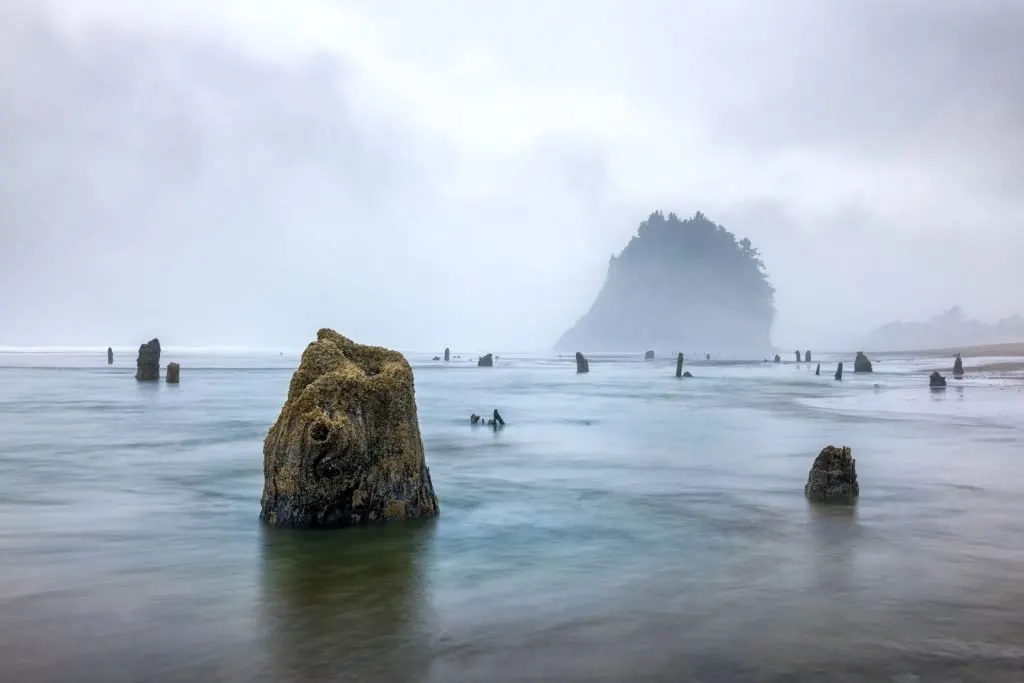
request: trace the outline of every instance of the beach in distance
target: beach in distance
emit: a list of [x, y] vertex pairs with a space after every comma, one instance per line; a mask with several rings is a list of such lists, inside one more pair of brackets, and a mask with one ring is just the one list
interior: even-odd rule
[[[259, 523], [264, 438], [280, 412], [299, 357], [294, 353], [166, 349], [161, 363], [180, 362], [180, 384], [135, 382], [135, 351], [117, 348], [108, 367], [105, 350], [0, 349], [0, 681], [388, 681], [689, 681], [733, 683], [839, 681], [1020, 683], [1024, 665], [1024, 482], [1016, 474], [1024, 447], [1024, 345], [962, 350], [965, 378], [951, 378], [952, 351], [872, 354], [873, 374], [854, 374], [852, 354], [814, 353], [813, 363], [794, 363], [792, 350], [777, 363], [686, 354], [687, 378], [674, 378], [676, 357], [588, 354], [589, 372], [578, 375], [572, 355], [495, 353], [494, 367], [476, 367], [480, 351], [455, 350], [451, 362], [431, 360], [439, 351], [405, 354], [413, 367], [420, 431], [441, 514], [435, 519], [322, 532], [278, 530]], [[855, 505], [814, 505], [803, 497], [809, 469], [819, 451], [827, 445], [851, 447], [861, 485]], [[495, 408], [505, 417], [503, 430], [469, 425], [471, 413], [489, 416]], [[949, 378], [945, 391], [929, 391], [928, 376], [935, 369]], [[832, 379], [838, 361], [847, 365], [842, 381]]]

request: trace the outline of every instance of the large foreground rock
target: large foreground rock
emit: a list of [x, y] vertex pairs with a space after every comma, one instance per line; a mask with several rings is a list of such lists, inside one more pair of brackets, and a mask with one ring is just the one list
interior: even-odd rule
[[859, 497], [859, 487], [855, 467], [855, 461], [852, 457], [851, 449], [847, 447], [835, 447], [830, 445], [824, 448], [816, 458], [809, 473], [805, 491], [806, 498], [816, 501], [849, 501]]
[[139, 381], [158, 381], [160, 376], [160, 369], [159, 365], [161, 349], [159, 340], [155, 338], [150, 341], [140, 346], [137, 362], [137, 372], [135, 378]]
[[854, 373], [873, 373], [873, 368], [870, 359], [860, 350], [855, 357], [854, 366]]
[[439, 510], [421, 443], [411, 366], [400, 353], [385, 348], [360, 345], [330, 329], [320, 329], [316, 341], [308, 346], [291, 381], [287, 401], [264, 442], [264, 486], [260, 519], [272, 525], [288, 527], [327, 528], [438, 515]]

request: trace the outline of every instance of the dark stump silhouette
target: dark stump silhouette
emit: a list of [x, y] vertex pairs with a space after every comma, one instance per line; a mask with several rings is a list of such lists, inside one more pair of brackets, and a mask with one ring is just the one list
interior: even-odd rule
[[843, 363], [839, 361], [837, 368], [834, 378], [836, 380], [842, 380], [843, 368]]
[[478, 359], [478, 367], [493, 367], [493, 362], [494, 358], [492, 353], [488, 353]]
[[947, 386], [945, 378], [937, 371], [933, 371], [929, 378], [929, 386], [934, 389], [939, 388], [944, 388]]
[[963, 377], [964, 371], [961, 357], [960, 353], [957, 353], [954, 361], [953, 372], [954, 378], [959, 379]]
[[812, 359], [811, 351], [806, 349], [805, 354], [804, 361], [808, 363], [810, 363]]
[[444, 361], [450, 361], [450, 350], [447, 346], [444, 351]]
[[576, 352], [575, 356], [577, 371], [578, 374], [587, 373], [589, 372], [589, 364], [587, 358], [580, 352]]
[[684, 355], [681, 351], [677, 355], [676, 368], [675, 375], [677, 378], [682, 376], [684, 359]]
[[470, 415], [470, 419], [471, 425], [477, 425], [479, 424], [481, 419], [480, 415], [474, 413]]
[[802, 355], [799, 350], [795, 350], [795, 362], [800, 363], [801, 361]]
[[264, 483], [260, 519], [278, 527], [331, 528], [377, 522], [436, 516], [440, 512], [425, 460], [418, 420], [412, 369], [401, 353], [380, 347], [360, 345], [330, 329], [321, 329], [303, 354], [300, 365], [292, 377], [286, 402], [264, 441]]
[[168, 364], [166, 371], [166, 382], [172, 384], [179, 384], [180, 367], [177, 362], [172, 362]]
[[780, 363], [781, 362], [781, 358], [779, 354], [775, 354], [774, 358], [774, 362], [776, 363]]
[[691, 378], [694, 376], [688, 371], [684, 372], [683, 371], [682, 377], [685, 378]]
[[820, 362], [816, 367], [815, 374], [816, 376], [820, 376]]
[[873, 373], [872, 363], [862, 351], [858, 351], [854, 363], [854, 373]]
[[854, 459], [850, 448], [830, 446], [824, 448], [815, 459], [810, 470], [805, 488], [805, 496], [812, 501], [825, 502], [849, 502], [859, 497], [859, 488]]
[[140, 346], [137, 362], [137, 370], [135, 378], [139, 381], [158, 381], [160, 376], [159, 365], [161, 348], [159, 340], [155, 338], [150, 341]]
[[644, 357], [645, 361], [648, 360], [652, 360], [655, 358], [655, 354], [653, 350], [647, 350], [645, 353]]
[[108, 347], [107, 352], [107, 359], [108, 365], [113, 363], [113, 352], [111, 347]]
[[505, 427], [505, 422], [497, 409], [493, 409], [492, 420], [496, 426]]
[[710, 357], [710, 353], [706, 353], [706, 360], [710, 360], [711, 356]]

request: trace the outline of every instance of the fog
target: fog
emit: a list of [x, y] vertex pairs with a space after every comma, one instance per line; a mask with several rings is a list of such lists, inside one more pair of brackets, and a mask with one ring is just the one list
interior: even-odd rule
[[925, 319], [956, 304], [984, 322], [1022, 311], [1012, 294], [1024, 290], [1024, 78], [1024, 4], [1016, 0], [647, 1], [387, 2], [270, 1], [1, 0], [0, 5], [0, 345], [130, 345], [158, 335], [165, 344], [299, 349], [324, 325], [359, 340], [410, 350], [547, 350], [593, 303], [609, 264], [652, 210], [701, 212], [759, 248], [777, 292], [773, 342], [782, 348], [849, 348], [886, 321]]

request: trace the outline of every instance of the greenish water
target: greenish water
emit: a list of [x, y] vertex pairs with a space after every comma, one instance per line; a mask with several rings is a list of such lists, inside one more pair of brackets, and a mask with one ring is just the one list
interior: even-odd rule
[[[1024, 681], [1024, 486], [1017, 474], [1024, 443], [1021, 379], [972, 375], [941, 393], [927, 390], [929, 362], [887, 357], [873, 375], [833, 380], [834, 358], [824, 358], [821, 378], [810, 364], [688, 363], [693, 380], [672, 378], [673, 360], [591, 358], [591, 374], [576, 376], [573, 359], [505, 356], [489, 369], [413, 355], [422, 434], [443, 516], [434, 521], [323, 533], [266, 530], [258, 523], [263, 437], [280, 409], [296, 357], [164, 353], [183, 365], [180, 386], [137, 384], [126, 361], [108, 368], [103, 350], [93, 353], [5, 353], [0, 362], [0, 681]], [[862, 499], [854, 508], [812, 507], [801, 496], [808, 469], [821, 446], [851, 445], [861, 480]], [[498, 407], [509, 426], [500, 432], [468, 426], [468, 414]]]

